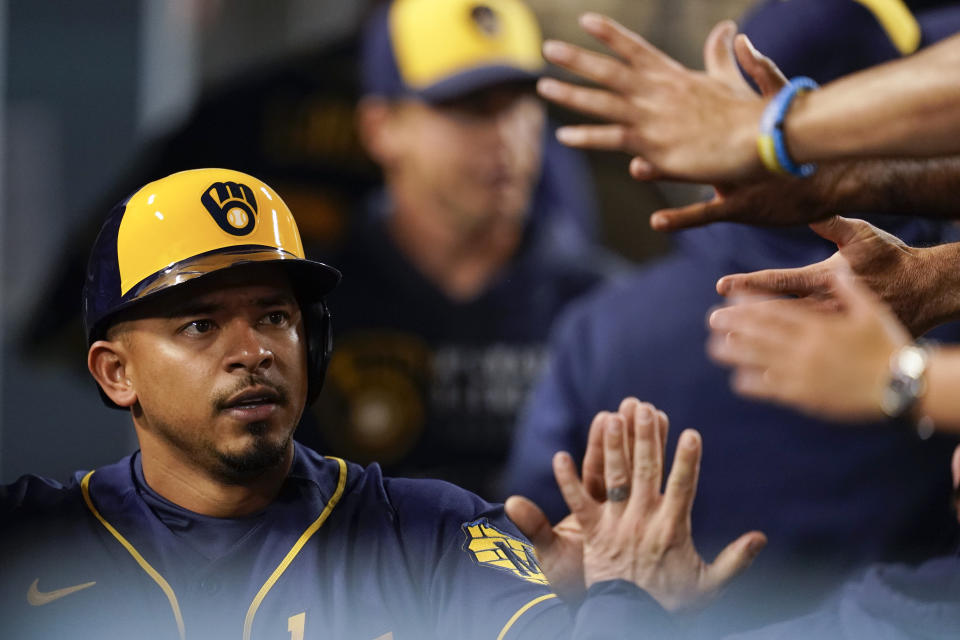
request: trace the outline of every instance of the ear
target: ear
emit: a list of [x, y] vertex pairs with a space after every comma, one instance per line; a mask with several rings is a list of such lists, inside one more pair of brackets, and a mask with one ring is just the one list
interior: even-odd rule
[[100, 340], [93, 343], [88, 352], [88, 369], [103, 391], [113, 402], [122, 407], [131, 407], [137, 400], [137, 395], [133, 383], [127, 376], [126, 368], [127, 352], [119, 341]]
[[358, 103], [356, 114], [357, 128], [361, 142], [370, 157], [377, 163], [385, 168], [389, 166], [395, 162], [402, 143], [399, 133], [401, 129], [396, 126], [396, 120], [398, 116], [397, 106], [390, 101], [379, 97], [365, 97]]

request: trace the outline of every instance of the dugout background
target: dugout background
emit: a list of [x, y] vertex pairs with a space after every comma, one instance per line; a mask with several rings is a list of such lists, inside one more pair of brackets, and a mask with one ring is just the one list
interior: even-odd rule
[[[244, 112], [244, 95], [230, 92], [289, 67], [335, 51], [349, 56], [349, 43], [367, 4], [329, 0], [0, 0], [0, 304], [0, 484], [29, 472], [66, 479], [71, 471], [111, 462], [137, 446], [127, 414], [103, 408], [85, 369], [78, 312], [80, 291], [71, 287], [70, 257], [86, 255], [95, 228], [132, 176], [180, 161], [176, 134], [198, 133], [185, 128], [201, 105], [235, 96], [238, 119]], [[700, 47], [710, 27], [721, 18], [740, 16], [749, 0], [528, 0], [541, 19], [545, 35], [586, 43], [576, 25], [576, 16], [587, 8], [614, 16], [689, 66], [702, 67]], [[627, 158], [611, 154], [588, 155], [598, 190], [601, 240], [636, 262], [665, 251], [667, 239], [649, 232], [646, 214], [667, 201], [677, 202], [697, 197], [690, 189], [634, 184], [626, 175]], [[333, 104], [316, 131], [318, 137], [345, 112]], [[361, 186], [369, 168], [358, 158], [349, 173]], [[306, 154], [290, 172], [309, 174], [315, 159]], [[309, 80], [297, 75], [291, 83], [314, 81], [328, 72], [315, 67]], [[296, 212], [297, 205], [280, 184], [275, 184]]]

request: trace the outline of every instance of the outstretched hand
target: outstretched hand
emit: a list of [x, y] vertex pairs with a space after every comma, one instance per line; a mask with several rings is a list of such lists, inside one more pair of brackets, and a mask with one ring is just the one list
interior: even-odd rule
[[[667, 424], [666, 415], [647, 404], [628, 398], [616, 414], [604, 413], [597, 415], [591, 430], [591, 441], [602, 438], [602, 457], [595, 455], [588, 473], [585, 463], [583, 480], [578, 478], [573, 462], [568, 454], [558, 452], [553, 461], [558, 484], [575, 520], [582, 549], [583, 583], [588, 587], [595, 582], [618, 579], [631, 581], [645, 590], [667, 610], [678, 611], [700, 607], [708, 602], [734, 577], [747, 567], [766, 542], [765, 535], [756, 531], [745, 534], [725, 548], [712, 564], [705, 563], [694, 547], [691, 533], [690, 514], [697, 485], [702, 442], [697, 432], [690, 430], [682, 433], [665, 489], [661, 494]], [[546, 565], [558, 566], [558, 542], [568, 554], [575, 545], [573, 540], [555, 532], [543, 536], [550, 543], [544, 548], [533, 538], [548, 578], [553, 579]], [[598, 495], [596, 480], [597, 462], [602, 463], [603, 495]]]
[[610, 124], [562, 127], [557, 134], [561, 142], [575, 147], [624, 151], [636, 157], [632, 164], [634, 176], [710, 183], [727, 182], [764, 173], [755, 147], [756, 129], [765, 103], [755, 94], [732, 90], [724, 81], [706, 73], [689, 70], [654, 47], [640, 36], [605, 16], [588, 12], [579, 21], [584, 30], [607, 46], [617, 57], [596, 53], [568, 43], [549, 41], [544, 44], [544, 55], [550, 61], [596, 84], [601, 88], [582, 87], [552, 79], [542, 79], [537, 86], [542, 96], [558, 104], [604, 120]]
[[847, 269], [889, 306], [914, 337], [921, 335], [937, 323], [938, 317], [930, 303], [936, 294], [930, 287], [935, 287], [940, 274], [940, 267], [928, 260], [929, 250], [912, 248], [896, 237], [862, 220], [836, 216], [810, 226], [817, 234], [837, 245], [838, 251], [826, 260], [799, 268], [763, 270], [751, 273], [727, 275], [717, 282], [717, 292], [726, 297], [742, 295], [790, 295], [811, 300], [818, 308], [835, 309], [837, 305], [831, 274], [838, 269]]
[[[586, 592], [583, 563], [583, 540], [581, 527], [576, 517], [572, 513], [553, 526], [540, 508], [530, 500], [521, 496], [511, 496], [505, 504], [507, 514], [524, 534], [535, 546], [541, 566], [551, 585], [552, 589], [568, 603], [579, 604]], [[583, 486], [595, 500], [602, 501], [606, 499], [604, 476], [604, 422], [613, 414], [605, 411], [597, 414], [592, 421], [582, 467]], [[656, 412], [652, 405], [641, 403], [636, 398], [626, 398], [617, 410], [622, 415], [632, 415], [641, 405]], [[666, 439], [667, 418], [663, 412], [657, 412], [661, 420], [662, 442]], [[632, 444], [633, 440], [631, 435], [628, 444]], [[626, 452], [632, 454], [629, 445]]]
[[[544, 45], [545, 58], [599, 85], [600, 89], [580, 87], [551, 79], [543, 79], [538, 86], [541, 95], [557, 103], [611, 123], [603, 125], [579, 125], [558, 129], [559, 140], [574, 147], [622, 151], [635, 155], [628, 171], [637, 180], [669, 179], [713, 184], [716, 195], [710, 200], [653, 212], [649, 222], [656, 231], [671, 231], [723, 221], [772, 226], [803, 224], [827, 218], [843, 206], [844, 198], [856, 189], [855, 178], [849, 178], [851, 163], [822, 163], [817, 173], [806, 179], [772, 175], [760, 169], [755, 146], [756, 131], [764, 103], [782, 88], [787, 80], [773, 61], [756, 50], [745, 34], [736, 35], [736, 25], [728, 20], [715, 25], [704, 45], [705, 73], [688, 70], [610, 18], [587, 13], [581, 20], [582, 27], [620, 56], [622, 60], [552, 40]], [[745, 81], [740, 68], [752, 79], [760, 95]]]
[[778, 402], [824, 418], [846, 421], [882, 419], [881, 400], [889, 375], [889, 360], [894, 351], [911, 341], [906, 330], [874, 294], [843, 269], [827, 272], [824, 283], [833, 293], [836, 310], [828, 311], [816, 308], [802, 299], [744, 299], [712, 312], [709, 321], [712, 332], [707, 351], [716, 361], [733, 368], [732, 388], [743, 396]]

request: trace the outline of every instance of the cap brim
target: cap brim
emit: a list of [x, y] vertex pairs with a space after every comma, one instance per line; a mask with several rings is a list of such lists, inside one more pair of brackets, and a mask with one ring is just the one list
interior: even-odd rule
[[522, 69], [507, 65], [494, 65], [481, 67], [457, 73], [423, 89], [412, 91], [412, 93], [426, 102], [437, 103], [456, 99], [474, 92], [505, 84], [528, 84], [532, 85], [542, 76], [541, 72]]

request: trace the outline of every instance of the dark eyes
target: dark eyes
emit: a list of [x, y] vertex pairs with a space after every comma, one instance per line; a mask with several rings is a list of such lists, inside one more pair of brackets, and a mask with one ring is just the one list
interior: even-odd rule
[[276, 310], [268, 313], [264, 319], [266, 323], [275, 326], [284, 326], [289, 322], [290, 314], [285, 311]]
[[[217, 326], [213, 320], [209, 319], [197, 319], [189, 322], [181, 327], [180, 332], [185, 335], [196, 337], [204, 335], [214, 330]], [[265, 326], [283, 328], [289, 326], [291, 318], [291, 314], [287, 311], [281, 310], [274, 310], [267, 313], [261, 318], [260, 323]]]
[[182, 332], [188, 335], [201, 335], [207, 333], [213, 329], [214, 325], [212, 321], [207, 319], [202, 319], [196, 320], [190, 322], [182, 328]]

